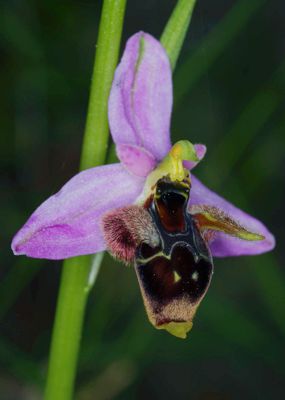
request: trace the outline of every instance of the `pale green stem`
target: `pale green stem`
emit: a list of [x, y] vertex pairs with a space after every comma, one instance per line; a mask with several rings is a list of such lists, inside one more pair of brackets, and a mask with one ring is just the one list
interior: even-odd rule
[[[64, 262], [53, 333], [45, 397], [46, 400], [70, 400], [73, 395], [74, 383], [85, 308], [88, 294], [96, 279], [103, 255], [102, 253], [95, 256], [86, 256], [69, 259]], [[105, 0], [103, 6], [94, 68], [93, 73], [87, 119], [82, 151], [81, 164], [81, 170], [104, 163], [106, 156], [108, 137], [107, 103], [115, 67], [117, 63], [126, 0]], [[162, 36], [162, 43], [165, 47], [174, 69], [190, 20], [195, 1], [179, 0]]]
[[109, 131], [108, 122], [108, 115], [107, 111], [109, 94], [118, 57], [123, 23], [124, 12], [126, 4], [126, 0], [105, 0], [101, 17], [100, 27], [96, 49], [96, 58], [93, 71], [85, 133], [83, 141], [81, 160], [81, 170], [105, 163], [108, 141], [108, 135]]
[[45, 400], [68, 400], [72, 399], [78, 354], [80, 345], [82, 327], [88, 291], [86, 289], [89, 275], [91, 258], [88, 255], [80, 258], [73, 258], [65, 261], [63, 268], [53, 333], [45, 395]]
[[165, 28], [161, 37], [161, 42], [168, 54], [173, 71], [176, 65], [176, 63], [182, 47], [191, 19], [196, 0], [179, 0]]
[[[95, 256], [85, 256], [69, 259], [64, 262], [53, 333], [45, 395], [45, 400], [67, 400], [72, 399], [76, 369], [86, 302], [90, 288], [90, 276], [92, 279], [92, 266], [91, 262]], [[114, 72], [117, 63], [126, 2], [126, 0], [104, 0], [97, 46], [95, 63], [93, 72], [86, 127], [83, 143], [81, 162], [81, 169], [89, 168], [105, 162], [108, 138], [107, 103]], [[100, 266], [97, 262], [97, 271]]]

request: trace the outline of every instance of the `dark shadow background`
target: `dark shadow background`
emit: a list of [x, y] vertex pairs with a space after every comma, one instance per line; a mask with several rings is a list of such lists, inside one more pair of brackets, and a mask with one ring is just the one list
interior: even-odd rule
[[[174, 75], [175, 103], [172, 125], [173, 141], [183, 138], [207, 144], [208, 155], [195, 172], [207, 185], [265, 222], [276, 235], [278, 247], [271, 253], [254, 257], [218, 259], [211, 287], [197, 314], [192, 332], [185, 342], [160, 331], [154, 330], [147, 321], [134, 271], [116, 263], [107, 255], [88, 304], [77, 383], [77, 400], [123, 399], [192, 399], [196, 400], [270, 399], [284, 396], [285, 317], [284, 229], [285, 67], [285, 3], [281, 0], [270, 1], [260, 0], [198, 0], [187, 39]], [[0, 35], [1, 200], [0, 341], [0, 397], [4, 400], [40, 400], [46, 371], [48, 353], [61, 267], [61, 263], [13, 257], [10, 248], [11, 238], [34, 209], [77, 171], [86, 111], [101, 4], [98, 0], [0, 1]], [[128, 5], [122, 44], [137, 30], [145, 30], [159, 37], [174, 5], [175, 0], [145, 1], [132, 0]]]

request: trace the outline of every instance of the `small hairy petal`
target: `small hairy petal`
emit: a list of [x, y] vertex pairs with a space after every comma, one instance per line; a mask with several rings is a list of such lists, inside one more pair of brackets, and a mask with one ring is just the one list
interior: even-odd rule
[[136, 198], [142, 190], [143, 180], [130, 174], [119, 164], [113, 164], [85, 170], [76, 175], [62, 187], [60, 191], [46, 200], [42, 205], [38, 207], [14, 238], [12, 244], [14, 254], [19, 255], [23, 254], [31, 257], [53, 259], [62, 259], [85, 254], [93, 254], [106, 248], [100, 225], [102, 215], [108, 211], [134, 202]]
[[264, 225], [263, 223], [235, 206], [220, 196], [209, 189], [196, 178], [192, 174], [191, 179], [192, 184], [189, 204], [191, 213], [191, 207], [197, 205], [202, 207], [214, 207], [220, 211], [222, 215], [227, 215], [237, 226], [241, 226], [249, 232], [264, 236], [263, 240], [250, 241], [228, 235], [223, 232], [215, 232], [214, 236], [211, 238], [210, 247], [213, 256], [219, 257], [260, 254], [269, 251], [275, 247], [275, 238]]
[[210, 237], [215, 237], [210, 232], [217, 232], [219, 231], [229, 235], [237, 237], [244, 240], [255, 241], [260, 240], [264, 240], [263, 236], [253, 232], [251, 232], [246, 229], [219, 208], [211, 206], [205, 205], [192, 205], [190, 208], [190, 212], [192, 215], [198, 226], [200, 231], [204, 236], [210, 233]]
[[156, 165], [156, 161], [151, 153], [143, 148], [137, 146], [125, 144], [120, 144], [116, 146], [116, 150], [118, 157], [121, 161], [123, 165], [127, 168], [127, 170], [136, 175], [142, 177], [147, 177], [148, 175], [153, 169]]
[[110, 253], [115, 257], [126, 263], [129, 263], [134, 261], [136, 250], [139, 244], [143, 242], [148, 244], [153, 247], [158, 246], [160, 239], [149, 213], [146, 209], [141, 206], [136, 205], [132, 205], [114, 210], [105, 214], [102, 219], [102, 228], [107, 248]]
[[164, 49], [158, 41], [150, 35], [143, 32], [139, 32], [131, 37], [128, 41], [121, 61], [115, 73], [114, 79], [109, 100], [109, 121], [111, 133], [114, 141], [116, 145], [123, 144], [128, 144], [142, 147], [152, 154], [156, 160], [161, 160], [167, 153], [171, 147], [170, 136], [170, 121], [172, 105], [172, 84], [171, 69], [168, 57]]

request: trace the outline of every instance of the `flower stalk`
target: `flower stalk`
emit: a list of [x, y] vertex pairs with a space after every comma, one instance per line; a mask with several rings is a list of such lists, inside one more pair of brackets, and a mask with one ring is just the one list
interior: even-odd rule
[[[84, 256], [65, 260], [63, 267], [52, 339], [45, 395], [45, 400], [70, 400], [73, 395], [74, 383], [85, 308], [89, 290], [89, 277], [94, 256]], [[93, 71], [86, 127], [84, 135], [80, 169], [87, 169], [104, 163], [106, 157], [108, 138], [108, 130], [107, 107], [109, 93], [118, 57], [125, 10], [127, 0], [104, 0], [100, 24], [95, 62]]]

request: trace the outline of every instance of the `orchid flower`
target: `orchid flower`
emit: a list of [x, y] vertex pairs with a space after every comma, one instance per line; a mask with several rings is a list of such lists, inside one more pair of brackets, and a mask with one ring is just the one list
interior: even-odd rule
[[212, 257], [221, 257], [259, 254], [271, 250], [275, 244], [274, 237], [261, 222], [236, 207], [206, 187], [190, 172], [205, 155], [206, 147], [201, 144], [192, 145], [188, 140], [182, 140], [171, 146], [170, 135], [170, 121], [172, 106], [172, 77], [170, 64], [166, 52], [159, 42], [148, 34], [140, 32], [129, 38], [121, 61], [115, 73], [109, 100], [109, 125], [120, 163], [92, 168], [79, 173], [64, 185], [60, 191], [49, 198], [37, 208], [13, 239], [12, 246], [14, 254], [38, 258], [63, 259], [80, 255], [93, 254], [107, 249], [111, 254], [128, 264], [134, 263], [149, 320], [157, 329], [165, 329], [175, 336], [184, 337], [191, 328], [194, 315], [209, 286], [213, 271]]

